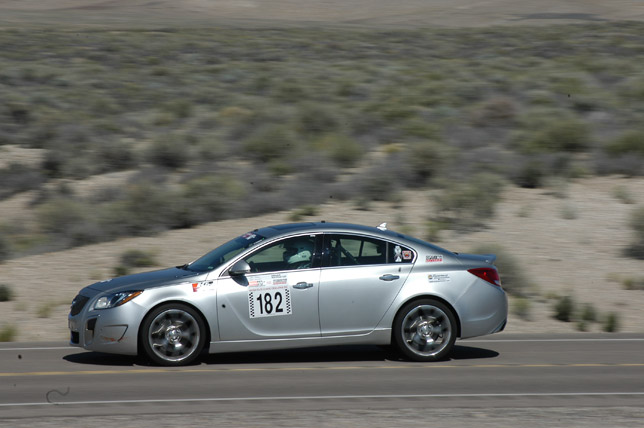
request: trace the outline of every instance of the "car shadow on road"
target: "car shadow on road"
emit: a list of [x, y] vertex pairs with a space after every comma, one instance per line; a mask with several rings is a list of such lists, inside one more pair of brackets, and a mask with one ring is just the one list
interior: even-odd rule
[[[242, 353], [204, 354], [194, 365], [204, 364], [213, 366], [222, 365], [280, 363], [364, 362], [391, 361], [409, 362], [390, 347], [380, 346], [356, 346], [335, 346], [286, 350], [246, 352]], [[63, 357], [65, 361], [77, 364], [104, 366], [149, 366], [150, 364], [141, 358], [133, 356], [115, 355], [89, 351], [71, 354]], [[500, 354], [495, 351], [483, 348], [468, 346], [456, 345], [447, 361], [487, 359], [496, 357]]]
[[[277, 363], [336, 362], [403, 361], [408, 362], [394, 348], [382, 346], [356, 346], [337, 346], [291, 350], [267, 351], [241, 353], [213, 354], [202, 357], [202, 362], [209, 365], [236, 364], [263, 364], [268, 362]], [[461, 360], [493, 358], [499, 356], [498, 352], [482, 348], [456, 345], [448, 360]]]
[[88, 351], [65, 355], [62, 359], [71, 363], [80, 364], [106, 366], [117, 366], [121, 367], [126, 366], [133, 366], [142, 364], [141, 358], [134, 356], [110, 354]]

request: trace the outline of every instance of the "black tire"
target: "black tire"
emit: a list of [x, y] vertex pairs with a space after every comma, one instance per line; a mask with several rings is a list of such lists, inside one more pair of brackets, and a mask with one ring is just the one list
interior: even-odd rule
[[442, 360], [452, 351], [457, 336], [457, 326], [454, 314], [447, 306], [436, 300], [427, 298], [410, 302], [401, 308], [394, 321], [393, 328], [393, 336], [394, 342], [400, 352], [406, 357], [412, 360], [426, 362]]
[[204, 321], [199, 313], [189, 306], [178, 303], [170, 303], [158, 307], [147, 314], [141, 326], [139, 333], [140, 348], [147, 357], [154, 363], [166, 366], [176, 366], [187, 365], [195, 361], [200, 355], [204, 347], [207, 335]]

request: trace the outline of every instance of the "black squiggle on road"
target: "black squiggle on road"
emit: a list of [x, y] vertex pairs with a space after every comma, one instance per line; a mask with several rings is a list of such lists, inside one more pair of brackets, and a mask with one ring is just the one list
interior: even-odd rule
[[67, 389], [64, 393], [58, 390], [54, 389], [51, 390], [47, 392], [46, 397], [46, 401], [51, 404], [57, 404], [57, 402], [52, 400], [50, 397], [51, 394], [54, 393], [58, 394], [63, 397], [68, 395], [70, 391], [70, 387], [67, 387]]

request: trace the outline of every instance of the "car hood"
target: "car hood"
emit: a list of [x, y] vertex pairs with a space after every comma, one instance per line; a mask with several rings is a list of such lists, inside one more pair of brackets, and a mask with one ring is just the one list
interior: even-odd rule
[[179, 280], [202, 275], [200, 272], [194, 272], [174, 267], [166, 269], [123, 276], [99, 282], [88, 286], [87, 288], [97, 291], [103, 292], [112, 291], [119, 291], [127, 289], [136, 289], [141, 290], [165, 285]]

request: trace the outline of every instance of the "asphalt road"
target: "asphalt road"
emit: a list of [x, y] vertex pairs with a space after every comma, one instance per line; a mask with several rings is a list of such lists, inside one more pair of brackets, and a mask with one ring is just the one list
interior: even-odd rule
[[440, 418], [442, 426], [488, 426], [517, 426], [518, 420], [535, 422], [529, 426], [596, 426], [644, 426], [644, 335], [600, 335], [596, 334], [523, 336], [500, 334], [488, 338], [459, 341], [450, 360], [437, 363], [416, 363], [399, 360], [379, 347], [334, 347], [305, 350], [205, 356], [200, 364], [181, 368], [167, 368], [143, 365], [134, 358], [94, 353], [67, 346], [63, 343], [6, 343], [0, 345], [0, 426], [13, 427], [63, 426], [70, 427], [99, 423], [103, 426], [169, 426], [189, 423], [195, 426], [210, 426], [214, 417], [218, 426], [393, 426], [414, 426], [424, 419]]

